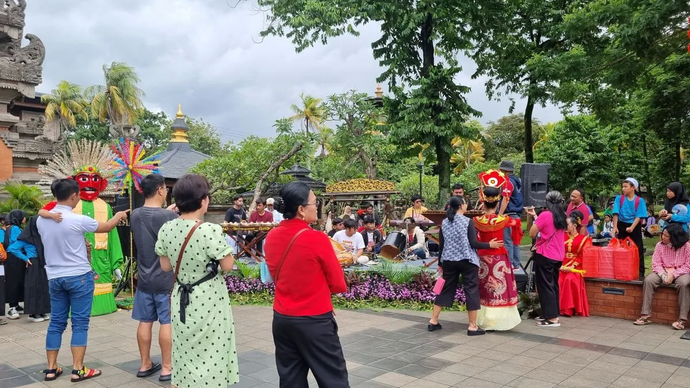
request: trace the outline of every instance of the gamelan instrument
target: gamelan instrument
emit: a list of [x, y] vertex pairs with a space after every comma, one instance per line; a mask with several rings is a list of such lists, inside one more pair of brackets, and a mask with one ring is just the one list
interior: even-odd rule
[[332, 238], [329, 237], [332, 246], [334, 250], [339, 262], [341, 267], [345, 268], [353, 264], [354, 264], [354, 259], [353, 254], [345, 249], [342, 244], [341, 244]]
[[380, 250], [379, 255], [384, 258], [389, 260], [396, 261], [400, 261], [400, 255], [406, 253], [406, 237], [400, 232], [390, 232], [387, 236]]
[[224, 232], [227, 233], [230, 231], [268, 231], [278, 226], [280, 223], [268, 222], [264, 222], [246, 223], [248, 222], [240, 223], [229, 223], [225, 222], [220, 224], [222, 227]]

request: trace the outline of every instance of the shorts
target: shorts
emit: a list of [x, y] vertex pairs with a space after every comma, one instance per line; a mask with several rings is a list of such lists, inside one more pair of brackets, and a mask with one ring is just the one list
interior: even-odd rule
[[169, 294], [153, 294], [144, 292], [137, 290], [135, 294], [132, 318], [135, 320], [148, 323], [158, 321], [162, 325], [171, 323], [170, 310], [170, 298]]

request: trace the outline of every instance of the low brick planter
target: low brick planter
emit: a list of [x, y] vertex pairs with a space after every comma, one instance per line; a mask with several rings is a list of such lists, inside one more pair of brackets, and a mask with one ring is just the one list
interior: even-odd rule
[[[634, 320], [640, 316], [642, 304], [642, 281], [623, 282], [610, 279], [585, 278], [585, 282], [590, 311], [590, 315]], [[676, 321], [679, 315], [678, 296], [675, 287], [662, 285], [656, 291], [654, 295], [651, 320], [655, 323], [670, 324]]]

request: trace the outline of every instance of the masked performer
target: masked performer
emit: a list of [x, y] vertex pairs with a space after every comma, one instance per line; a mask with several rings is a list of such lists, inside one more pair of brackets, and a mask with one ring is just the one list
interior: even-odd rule
[[[482, 249], [477, 250], [480, 259], [479, 276], [480, 309], [477, 319], [477, 325], [484, 330], [510, 330], [519, 324], [521, 320], [517, 307], [518, 299], [518, 293], [512, 266], [505, 247]], [[480, 174], [482, 186], [481, 197], [485, 214], [472, 218], [478, 233], [478, 241], [488, 243], [495, 239], [503, 240], [504, 228], [512, 227], [516, 222], [508, 216], [495, 214], [502, 196], [502, 189], [508, 180], [504, 174], [495, 170]]]
[[[68, 177], [77, 181], [80, 188], [80, 202], [72, 212], [88, 216], [100, 222], [106, 222], [113, 216], [112, 207], [98, 196], [106, 189], [108, 183], [107, 179], [112, 173], [112, 165], [113, 155], [109, 148], [97, 142], [83, 140], [79, 142], [74, 141], [68, 142], [67, 151], [57, 156], [41, 169], [41, 172], [55, 178], [61, 178]], [[93, 269], [98, 275], [95, 286], [91, 316], [109, 314], [117, 310], [112, 287], [113, 273], [118, 280], [122, 278], [120, 267], [123, 262], [123, 254], [117, 229], [113, 229], [110, 233], [87, 233], [86, 238], [91, 247], [91, 264]], [[52, 218], [57, 216], [48, 212], [41, 211], [38, 215]], [[55, 206], [55, 202], [51, 202], [43, 208], [49, 211]]]

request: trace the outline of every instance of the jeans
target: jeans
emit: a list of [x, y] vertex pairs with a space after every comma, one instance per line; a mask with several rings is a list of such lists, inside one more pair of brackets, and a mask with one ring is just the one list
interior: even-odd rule
[[414, 249], [412, 253], [418, 257], [418, 259], [423, 260], [427, 259], [426, 258], [426, 253], [424, 249], [422, 248], [416, 248], [418, 249]]
[[66, 329], [68, 316], [71, 309], [72, 332], [71, 347], [85, 347], [87, 343], [87, 338], [94, 293], [94, 273], [90, 271], [82, 275], [57, 278], [49, 280], [49, 287], [51, 302], [51, 320], [47, 330], [46, 343], [46, 351], [60, 350], [62, 335]]
[[[504, 246], [507, 251], [510, 260], [513, 267], [521, 267], [520, 256], [520, 248], [519, 244], [514, 244], [512, 240], [512, 228], [504, 228]], [[513, 214], [507, 215], [513, 219], [520, 219], [520, 216]]]

